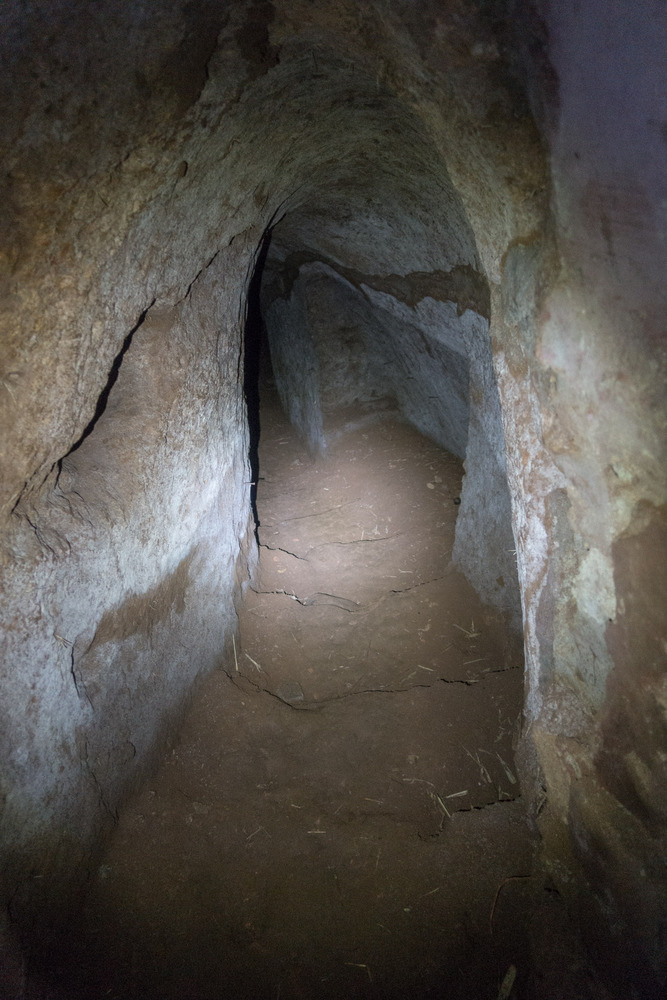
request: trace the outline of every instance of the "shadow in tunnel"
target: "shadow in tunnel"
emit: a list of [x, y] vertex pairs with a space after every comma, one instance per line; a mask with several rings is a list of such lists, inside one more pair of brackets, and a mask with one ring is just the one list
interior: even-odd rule
[[271, 241], [271, 234], [268, 230], [264, 235], [259, 251], [254, 271], [248, 287], [246, 319], [244, 333], [244, 371], [243, 388], [246, 404], [249, 435], [249, 449], [248, 454], [251, 476], [250, 498], [256, 538], [259, 524], [257, 505], [257, 487], [259, 476], [259, 444], [261, 431], [260, 422], [260, 374], [263, 356], [268, 359], [268, 350], [266, 344], [266, 331], [261, 311], [260, 294], [263, 272]]

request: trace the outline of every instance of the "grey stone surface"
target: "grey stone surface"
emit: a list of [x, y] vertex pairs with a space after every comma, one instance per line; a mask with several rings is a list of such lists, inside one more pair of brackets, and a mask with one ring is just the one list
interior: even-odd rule
[[[385, 397], [421, 429], [467, 458], [455, 557], [486, 597], [511, 605], [514, 548], [522, 606], [527, 675], [524, 791], [540, 802], [545, 849], [563, 891], [587, 877], [602, 914], [623, 913], [620, 940], [642, 898], [641, 865], [628, 864], [630, 887], [619, 888], [600, 861], [612, 824], [592, 821], [595, 808], [630, 811], [628, 850], [656, 856], [661, 834], [642, 802], [656, 795], [664, 754], [655, 735], [664, 705], [659, 562], [651, 558], [665, 500], [662, 342], [665, 178], [659, 80], [664, 79], [664, 5], [655, 0], [618, 11], [601, 0], [534, 0], [504, 5], [279, 0], [275, 2], [122, 4], [79, 0], [29, 4], [8, 0], [0, 11], [2, 152], [0, 316], [0, 512], [2, 651], [2, 843], [11, 863], [3, 892], [17, 901], [42, 886], [74, 883], [99, 830], [150, 759], [160, 734], [167, 734], [193, 679], [225, 656], [242, 575], [235, 567], [249, 557], [247, 439], [240, 382], [246, 293], [265, 232], [272, 231], [268, 317], [294, 352], [309, 330], [305, 386], [299, 393], [286, 349], [282, 388], [304, 430], [320, 447], [337, 394], [372, 407]], [[654, 981], [661, 975], [655, 950], [645, 948]], [[389, 383], [374, 370], [379, 360], [394, 374]], [[37, 868], [52, 879], [27, 878]]]

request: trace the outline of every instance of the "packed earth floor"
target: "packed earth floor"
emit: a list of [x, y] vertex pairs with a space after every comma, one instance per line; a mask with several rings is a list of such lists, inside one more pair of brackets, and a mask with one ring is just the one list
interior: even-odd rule
[[462, 474], [461, 463], [397, 419], [369, 422], [360, 414], [346, 414], [323, 459], [308, 456], [269, 390], [264, 392], [257, 501], [259, 568], [240, 610], [234, 656], [198, 689], [175, 746], [149, 784], [126, 805], [53, 978], [58, 997], [295, 1000], [299, 998], [502, 998], [551, 995], [549, 983], [564, 980], [553, 935], [539, 969], [534, 965], [543, 929], [560, 918], [547, 882], [534, 868], [535, 842], [521, 801], [513, 753], [520, 732], [523, 677], [520, 639], [508, 631], [501, 614], [484, 607], [450, 561]]

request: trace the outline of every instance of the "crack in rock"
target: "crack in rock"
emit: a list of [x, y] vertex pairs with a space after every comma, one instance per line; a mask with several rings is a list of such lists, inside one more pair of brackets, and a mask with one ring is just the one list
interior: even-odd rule
[[[259, 546], [260, 549], [265, 549], [269, 551], [277, 551], [282, 552], [291, 556], [301, 561], [308, 561], [307, 557], [300, 556], [297, 554], [280, 546], [272, 546], [265, 543], [260, 543]], [[307, 550], [312, 552], [312, 549]]]
[[281, 589], [271, 590], [259, 590], [252, 588], [253, 592], [259, 595], [271, 595], [273, 594], [286, 596], [303, 606], [310, 606], [319, 605], [336, 607], [349, 612], [365, 609], [360, 603], [337, 595], [319, 592], [304, 598]]
[[78, 449], [86, 438], [91, 434], [100, 418], [106, 410], [111, 392], [117, 381], [124, 358], [131, 346], [134, 335], [144, 323], [156, 300], [154, 297], [151, 302], [141, 313], [133, 326], [126, 335], [118, 352], [114, 359], [108, 374], [106, 383], [99, 395], [93, 415], [79, 437], [64, 456], [60, 459], [58, 464], [71, 455]]
[[[266, 694], [295, 711], [316, 711], [332, 703], [354, 697], [371, 694], [398, 694], [417, 688], [427, 688], [433, 685], [419, 684], [404, 688], [383, 688], [365, 689], [347, 692], [339, 695], [334, 695], [319, 701], [311, 701], [301, 700], [297, 702], [287, 700], [271, 689], [262, 687], [245, 674], [239, 674], [257, 693]], [[228, 674], [231, 681], [239, 688], [236, 675]]]
[[386, 687], [354, 690], [337, 695], [333, 695], [317, 701], [301, 699], [297, 701], [287, 699], [269, 688], [261, 686], [244, 673], [237, 674], [227, 674], [230, 680], [238, 687], [237, 677], [241, 678], [258, 693], [266, 694], [283, 704], [296, 711], [316, 711], [330, 704], [358, 696], [378, 694], [384, 695], [401, 694], [417, 689], [430, 689], [440, 682], [450, 685], [474, 686], [478, 680], [437, 678], [431, 684], [414, 684], [403, 687], [393, 688]]
[[118, 821], [118, 811], [110, 805], [105, 794], [104, 789], [90, 761], [88, 741], [84, 740], [83, 749], [81, 760], [82, 765], [90, 777], [97, 793], [99, 804], [111, 818], [115, 825]]
[[513, 796], [515, 797], [498, 799], [488, 803], [478, 805], [474, 805], [457, 809], [456, 812], [465, 812], [480, 811], [519, 800], [522, 796], [520, 795]]
[[345, 541], [322, 542], [308, 550], [309, 551], [327, 546], [338, 545], [354, 545], [384, 541], [402, 537], [403, 531], [390, 536], [389, 535], [372, 538], [364, 538]]
[[507, 667], [491, 668], [482, 671], [483, 675], [495, 674], [502, 673], [514, 670], [521, 670], [524, 668], [519, 664], [515, 664]]
[[391, 589], [388, 593], [389, 595], [406, 593], [412, 590], [420, 588], [436, 582], [440, 582], [446, 577], [442, 576], [441, 577], [435, 578], [425, 581], [403, 588]]
[[326, 593], [318, 592], [304, 600], [299, 602], [306, 606], [322, 605], [325, 606], [334, 606], [346, 611], [351, 612], [358, 610], [363, 606], [359, 602]]
[[[339, 596], [320, 592], [305, 598], [299, 596], [292, 592], [285, 591], [284, 589], [262, 590], [251, 588], [256, 595], [280, 595], [288, 597], [303, 606], [321, 605], [326, 606], [334, 606], [349, 612], [362, 612], [374, 610], [386, 600], [394, 595], [400, 595], [436, 582], [440, 582], [445, 577], [439, 577], [403, 588], [392, 589], [375, 600], [366, 604]], [[322, 598], [329, 598], [323, 601]]]
[[357, 499], [320, 511], [288, 518], [275, 522], [267, 523], [264, 527], [274, 527], [294, 521], [315, 517], [318, 517], [333, 511], [341, 509], [359, 502], [361, 498], [355, 498]]
[[259, 544], [260, 549], [265, 549], [272, 552], [282, 552], [299, 560], [308, 562], [310, 554], [322, 548], [333, 546], [347, 546], [378, 542], [395, 539], [401, 537], [403, 533], [398, 533], [390, 536], [383, 536], [375, 538], [365, 538], [342, 541], [322, 542], [308, 547], [306, 551], [306, 555], [302, 556], [281, 546], [264, 543]]
[[[452, 810], [451, 816], [448, 817], [450, 822], [456, 814], [469, 813], [475, 811], [482, 811], [507, 804], [515, 802], [521, 799], [521, 794], [510, 798], [497, 799], [491, 802], [485, 803], [478, 805], [460, 807]], [[446, 831], [444, 826], [439, 830], [429, 834], [418, 834], [420, 840], [427, 841], [433, 841], [438, 839]]]

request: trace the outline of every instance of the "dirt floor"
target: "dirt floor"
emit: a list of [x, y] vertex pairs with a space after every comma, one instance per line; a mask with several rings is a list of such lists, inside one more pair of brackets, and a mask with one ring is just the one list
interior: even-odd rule
[[309, 459], [269, 393], [264, 400], [258, 497], [260, 569], [242, 608], [234, 658], [200, 688], [177, 743], [150, 784], [127, 805], [94, 879], [58, 978], [72, 997], [292, 1000], [330, 998], [500, 998], [576, 996], [552, 990], [548, 961], [536, 971], [541, 907], [547, 907], [553, 927], [555, 895], [534, 868], [535, 840], [523, 813], [513, 755], [521, 724], [523, 677], [520, 640], [508, 633], [499, 614], [483, 607], [450, 560], [462, 473], [461, 463], [396, 419], [374, 424], [351, 418], [325, 459]]

